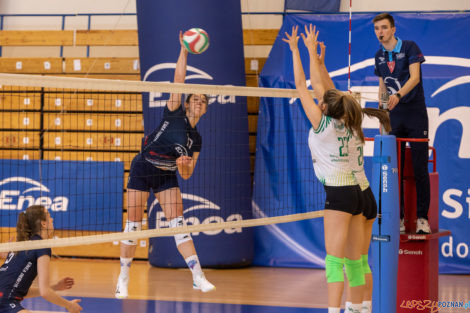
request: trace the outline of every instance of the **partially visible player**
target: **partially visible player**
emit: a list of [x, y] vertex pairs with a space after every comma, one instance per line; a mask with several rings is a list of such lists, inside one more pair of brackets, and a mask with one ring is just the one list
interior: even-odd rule
[[[181, 94], [172, 94], [166, 105], [160, 125], [149, 135], [145, 137], [141, 151], [132, 161], [127, 189], [128, 209], [128, 218], [124, 232], [141, 231], [143, 214], [151, 189], [157, 199], [171, 227], [179, 227], [184, 225], [182, 197], [177, 178], [177, 171], [183, 179], [190, 179], [197, 163], [202, 144], [202, 139], [195, 126], [207, 110], [208, 100], [206, 95], [200, 94], [190, 94], [182, 104]], [[190, 233], [174, 235], [176, 246], [193, 274], [193, 288], [206, 292], [216, 289], [207, 279], [203, 273]], [[137, 240], [123, 240], [121, 244], [121, 269], [115, 293], [116, 298], [128, 298], [129, 271], [136, 247]], [[188, 51], [184, 47], [181, 31], [179, 37], [181, 47], [175, 70], [174, 83], [185, 83]]]
[[[55, 291], [70, 289], [74, 284], [74, 280], [69, 277], [64, 278], [54, 285], [50, 287], [49, 278], [49, 266], [51, 255], [51, 248], [22, 251], [16, 253], [12, 252], [8, 254], [4, 264], [0, 267], [0, 313], [25, 313], [30, 312], [22, 307], [21, 301], [26, 297], [42, 296], [45, 300], [67, 309], [68, 312], [77, 313], [82, 310], [81, 306], [77, 303], [82, 300], [76, 299], [69, 301], [58, 295]], [[53, 221], [45, 207], [38, 205], [34, 205], [29, 207], [23, 212], [19, 214], [17, 225], [17, 241], [34, 240], [40, 240], [49, 238], [53, 232]], [[39, 290], [35, 288], [31, 288], [31, 284], [38, 275]]]
[[[364, 240], [361, 254], [363, 270], [365, 275], [365, 284], [364, 293], [362, 301], [362, 309], [361, 313], [370, 313], [372, 305], [372, 290], [373, 286], [372, 273], [368, 261], [368, 256], [371, 240], [373, 224], [377, 215], [377, 204], [364, 170], [364, 144], [357, 136], [353, 136], [349, 142], [349, 163], [352, 169], [354, 175], [362, 191], [363, 199], [364, 235]], [[370, 108], [366, 108], [362, 110], [368, 117], [377, 117], [387, 133], [391, 130], [390, 119], [386, 110]], [[351, 307], [350, 293], [348, 292], [346, 304], [345, 308], [347, 313]]]

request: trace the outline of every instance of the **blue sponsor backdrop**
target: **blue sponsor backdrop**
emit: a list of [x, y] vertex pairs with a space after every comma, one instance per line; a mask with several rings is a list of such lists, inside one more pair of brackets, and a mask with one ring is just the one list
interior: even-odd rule
[[54, 225], [56, 229], [86, 230], [97, 231], [122, 231], [122, 204], [123, 176], [124, 170], [122, 162], [94, 162], [19, 160], [0, 160], [0, 227], [16, 227], [18, 214], [29, 206], [35, 204], [45, 205], [54, 219]]
[[[189, 55], [186, 82], [192, 83], [245, 86], [244, 60], [240, 0], [221, 1], [217, 0], [185, 1], [137, 1], [137, 8], [141, 72], [142, 80], [153, 81], [173, 81], [174, 69], [180, 49], [178, 33], [194, 27], [202, 28], [208, 32], [210, 39], [210, 47], [201, 55]], [[208, 111], [198, 123], [197, 127], [202, 136], [202, 149], [195, 171], [190, 179], [186, 181], [180, 180], [186, 219], [189, 224], [217, 221], [238, 220], [251, 218], [251, 192], [246, 101], [244, 97], [217, 96], [210, 99]], [[202, 264], [208, 266], [227, 266], [250, 263], [253, 255], [253, 237], [251, 228], [218, 232], [193, 234], [193, 238]], [[173, 237], [150, 239], [149, 260], [151, 264], [158, 266], [186, 266], [176, 249]], [[164, 105], [170, 94], [145, 93], [143, 97], [143, 105], [145, 133], [151, 132], [160, 122]], [[164, 227], [160, 207], [151, 199], [149, 203], [154, 203], [149, 208], [149, 228]]]
[[[440, 228], [452, 230], [452, 236], [440, 240], [440, 272], [445, 273], [470, 273], [469, 247], [470, 243], [470, 188], [468, 176], [470, 172], [470, 63], [470, 13], [448, 14], [402, 13], [394, 14], [398, 37], [417, 42], [427, 60], [422, 66], [424, 87], [430, 123], [429, 128], [430, 144], [437, 149], [437, 168], [440, 178], [439, 188]], [[321, 209], [324, 201], [321, 190], [314, 176], [307, 141], [309, 124], [298, 101], [294, 102], [288, 99], [262, 99], [258, 125], [257, 152], [254, 192], [254, 208], [261, 214], [268, 214], [274, 208], [283, 206], [297, 212]], [[255, 243], [257, 250], [254, 263], [260, 265], [323, 267], [324, 250], [322, 222], [316, 220], [264, 228], [257, 230]], [[333, 14], [329, 15], [286, 15], [280, 34], [291, 30], [293, 25], [316, 24], [320, 32], [320, 38], [327, 46], [326, 65], [338, 89], [347, 90], [348, 34], [348, 14]], [[372, 18], [375, 14], [354, 14], [352, 25], [352, 58], [351, 89], [363, 93], [362, 105], [369, 107], [377, 107], [378, 79], [374, 74], [374, 54], [380, 48], [373, 30]], [[278, 36], [261, 74], [260, 86], [295, 88], [290, 49]], [[366, 120], [364, 124], [366, 136], [372, 136], [378, 133], [378, 125]], [[301, 58], [308, 65], [307, 51], [300, 39], [299, 43]], [[365, 164], [369, 179], [371, 163], [370, 158], [366, 158]], [[366, 155], [371, 156], [371, 147], [366, 147]], [[306, 68], [307, 79], [310, 71]]]

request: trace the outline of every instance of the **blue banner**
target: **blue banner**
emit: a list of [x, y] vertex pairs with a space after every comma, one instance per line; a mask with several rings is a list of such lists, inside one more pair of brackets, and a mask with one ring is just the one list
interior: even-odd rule
[[[142, 81], [173, 81], [175, 64], [180, 50], [178, 33], [195, 27], [204, 29], [210, 36], [210, 45], [208, 50], [199, 55], [188, 55], [186, 83], [191, 83], [244, 86], [245, 82], [243, 46], [240, 0], [221, 1], [217, 0], [185, 1], [147, 1], [139, 0], [137, 6], [140, 56]], [[196, 168], [191, 178], [187, 181], [179, 180], [183, 199], [184, 215], [188, 224], [206, 223], [248, 219], [252, 217], [250, 199], [251, 191], [246, 98], [230, 96], [211, 96], [208, 111], [196, 126], [202, 137], [202, 148]], [[192, 234], [202, 264], [206, 266], [220, 266], [245, 265], [251, 263], [253, 252], [253, 237], [251, 228]], [[149, 260], [152, 265], [183, 267], [187, 265], [177, 252], [173, 237], [150, 239]], [[143, 103], [145, 134], [149, 133], [159, 125], [169, 94], [148, 93], [143, 95]], [[167, 223], [157, 202], [151, 200], [149, 204], [149, 228], [166, 227]]]
[[0, 227], [16, 227], [18, 214], [32, 204], [46, 206], [54, 220], [54, 228], [64, 230], [115, 231], [122, 231], [122, 207], [124, 171], [123, 162], [98, 162], [19, 160], [0, 160]]
[[299, 10], [323, 12], [339, 12], [340, 4], [340, 0], [285, 0], [285, 10], [293, 9], [294, 10]]
[[[439, 189], [440, 228], [451, 230], [452, 236], [440, 240], [440, 273], [470, 273], [469, 239], [470, 235], [470, 187], [468, 177], [470, 170], [470, 102], [470, 60], [468, 53], [470, 46], [470, 13], [453, 14], [398, 13], [393, 15], [397, 29], [396, 35], [402, 39], [415, 41], [421, 49], [426, 59], [422, 66], [422, 75], [429, 119], [429, 131], [430, 145], [437, 149], [437, 169], [440, 178]], [[268, 212], [277, 202], [273, 202], [272, 197], [294, 211], [322, 209], [322, 194], [297, 192], [299, 187], [305, 190], [316, 190], [318, 183], [314, 177], [307, 141], [309, 124], [298, 101], [286, 99], [264, 99], [261, 104], [258, 126], [257, 152], [254, 192], [254, 205], [261, 212]], [[320, 220], [277, 227], [276, 231], [272, 228], [257, 230], [255, 243], [258, 248], [254, 262], [260, 265], [301, 266], [312, 267], [321, 266], [324, 255], [323, 230]], [[347, 90], [348, 56], [348, 29], [349, 23], [347, 14], [327, 15], [287, 15], [279, 34], [289, 33], [293, 25], [315, 24], [320, 32], [320, 39], [327, 45], [326, 65], [338, 90]], [[380, 45], [374, 34], [372, 20], [375, 14], [353, 14], [352, 26], [351, 89], [362, 93], [362, 106], [377, 107], [378, 79], [374, 74], [374, 56]], [[291, 53], [287, 44], [281, 41], [282, 34], [276, 40], [261, 74], [261, 86], [295, 88]], [[366, 136], [372, 137], [378, 133], [378, 122], [366, 119], [363, 124]], [[308, 53], [300, 39], [299, 44], [301, 57], [304, 64], [308, 64]], [[371, 160], [367, 157], [364, 164], [370, 180]], [[366, 156], [372, 156], [372, 144], [367, 144], [365, 151]], [[286, 255], [286, 246], [292, 253]], [[307, 80], [309, 71], [306, 67]]]

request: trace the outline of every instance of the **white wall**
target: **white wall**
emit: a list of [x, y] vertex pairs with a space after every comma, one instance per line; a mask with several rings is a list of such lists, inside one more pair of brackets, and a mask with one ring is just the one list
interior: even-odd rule
[[[66, 14], [89, 13], [136, 13], [136, 0], [0, 0], [0, 14]], [[373, 12], [386, 11], [420, 11], [453, 10], [470, 10], [470, 0], [353, 0], [352, 11], [369, 11]], [[61, 29], [62, 21], [61, 17], [4, 17], [4, 29], [28, 30], [33, 29]], [[94, 16], [91, 21], [91, 29], [137, 29], [136, 16]], [[280, 28], [282, 21], [282, 15], [254, 15], [242, 15], [242, 21], [244, 29], [267, 28]], [[284, 0], [240, 0], [242, 12], [283, 12]], [[33, 52], [35, 56], [59, 56], [59, 48], [39, 47], [34, 49], [18, 47], [4, 47], [2, 53], [4, 57], [13, 56], [22, 57], [31, 56]], [[121, 56], [138, 57], [138, 49], [107, 49], [99, 48], [91, 50], [91, 56]], [[65, 29], [86, 29], [88, 25], [88, 20], [86, 16], [73, 16], [65, 18]], [[246, 57], [266, 57], [269, 52], [270, 46], [249, 46], [244, 49]], [[63, 55], [77, 57], [86, 55], [85, 48], [66, 48]], [[349, 11], [349, 0], [341, 0], [340, 11]], [[148, 0], [152, 1], [178, 1], [176, 0]]]

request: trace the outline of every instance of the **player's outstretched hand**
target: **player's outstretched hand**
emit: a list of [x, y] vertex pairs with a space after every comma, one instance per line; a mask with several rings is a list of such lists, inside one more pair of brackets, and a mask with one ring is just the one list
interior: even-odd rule
[[72, 288], [72, 287], [74, 284], [74, 279], [70, 277], [66, 277], [62, 279], [55, 285], [51, 288], [56, 291], [66, 290]]
[[73, 313], [78, 313], [84, 309], [77, 303], [81, 302], [81, 299], [74, 299], [69, 301], [69, 305], [67, 307], [68, 312]]
[[293, 51], [296, 49], [298, 49], [298, 42], [299, 36], [297, 35], [298, 27], [299, 26], [293, 26], [291, 35], [289, 35], [286, 31], [285, 34], [286, 38], [283, 38], [282, 40], [287, 43], [288, 43], [291, 51]]
[[305, 45], [309, 51], [311, 53], [315, 53], [313, 54], [317, 55], [317, 47], [318, 43], [317, 38], [318, 40], [319, 31], [316, 30], [316, 26], [314, 26], [311, 24], [307, 25], [309, 26], [305, 25], [305, 34], [302, 33], [301, 35]]

